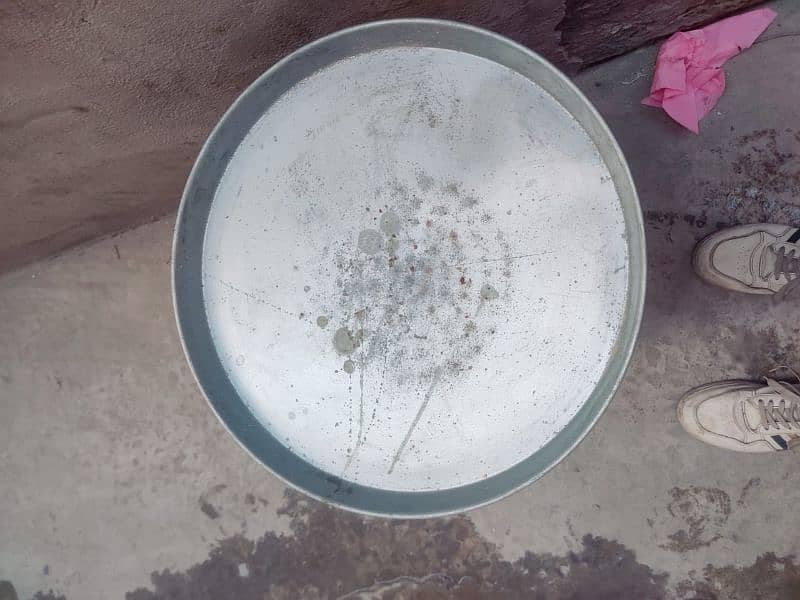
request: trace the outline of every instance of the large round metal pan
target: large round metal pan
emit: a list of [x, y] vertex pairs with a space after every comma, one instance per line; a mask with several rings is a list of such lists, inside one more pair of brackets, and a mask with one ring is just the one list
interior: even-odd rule
[[493, 33], [457, 23], [428, 20], [396, 20], [358, 26], [313, 42], [270, 68], [239, 97], [210, 135], [188, 179], [176, 225], [173, 268], [175, 310], [184, 348], [195, 375], [214, 412], [243, 447], [281, 479], [313, 496], [356, 511], [389, 516], [428, 516], [464, 510], [498, 499], [542, 476], [584, 437], [608, 404], [631, 356], [641, 319], [645, 279], [645, 251], [640, 207], [624, 157], [603, 120], [571, 82], [533, 52]]

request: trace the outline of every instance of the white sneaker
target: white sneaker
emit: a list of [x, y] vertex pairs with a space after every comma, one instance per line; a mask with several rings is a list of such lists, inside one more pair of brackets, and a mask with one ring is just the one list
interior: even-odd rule
[[800, 284], [800, 229], [777, 224], [750, 224], [723, 229], [707, 237], [696, 246], [693, 256], [693, 266], [698, 275], [707, 282], [732, 290], [754, 294], [778, 294], [782, 298]]
[[800, 450], [800, 395], [793, 385], [765, 377], [766, 385], [754, 382], [737, 380], [716, 382], [699, 387], [689, 392], [680, 400], [677, 410], [679, 421], [688, 433], [700, 440], [712, 445], [731, 450], [743, 452], [769, 452], [791, 449]]

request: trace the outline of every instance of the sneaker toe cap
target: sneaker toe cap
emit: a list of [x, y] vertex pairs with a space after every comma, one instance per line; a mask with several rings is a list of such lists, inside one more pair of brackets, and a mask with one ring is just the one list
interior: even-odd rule
[[751, 271], [751, 261], [753, 253], [760, 243], [760, 236], [754, 235], [746, 238], [721, 239], [713, 236], [701, 244], [697, 249], [694, 259], [696, 269], [703, 278], [711, 282], [725, 287], [738, 286], [750, 286], [753, 282], [753, 275]]
[[695, 390], [686, 395], [678, 405], [678, 419], [686, 431], [699, 440], [718, 447], [743, 452], [764, 452], [772, 449], [767, 442], [752, 438], [737, 421], [734, 412], [739, 394], [745, 395], [753, 388], [752, 384], [747, 382], [730, 382], [723, 386], [707, 386]]
[[705, 399], [698, 403], [695, 412], [695, 419], [699, 428], [707, 435], [730, 438], [741, 442], [745, 442], [745, 435], [734, 419], [730, 400], [720, 396], [716, 396]]

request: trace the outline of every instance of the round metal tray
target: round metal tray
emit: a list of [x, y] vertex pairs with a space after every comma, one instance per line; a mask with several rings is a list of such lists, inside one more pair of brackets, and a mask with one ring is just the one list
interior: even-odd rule
[[425, 516], [460, 511], [498, 499], [543, 475], [578, 443], [605, 409], [631, 357], [642, 313], [645, 278], [645, 252], [641, 214], [630, 173], [612, 134], [584, 96], [558, 71], [531, 51], [492, 33], [462, 24], [430, 20], [395, 20], [354, 27], [309, 44], [269, 69], [238, 98], [210, 135], [189, 177], [177, 219], [173, 263], [174, 306], [186, 356], [213, 410], [243, 447], [283, 480], [313, 496], [353, 510], [389, 516]]

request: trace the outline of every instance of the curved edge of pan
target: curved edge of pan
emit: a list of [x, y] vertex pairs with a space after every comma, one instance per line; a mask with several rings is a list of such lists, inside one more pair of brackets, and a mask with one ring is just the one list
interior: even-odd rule
[[[173, 304], [181, 345], [194, 376], [214, 414], [244, 450], [286, 484], [317, 499], [356, 512], [383, 517], [416, 518], [446, 515], [476, 508], [501, 499], [538, 480], [563, 459], [583, 440], [605, 411], [625, 374], [636, 344], [643, 312], [646, 280], [646, 250], [642, 214], [631, 173], [614, 136], [601, 116], [578, 88], [550, 63], [529, 49], [493, 32], [456, 22], [427, 19], [400, 19], [374, 22], [345, 29], [315, 41], [293, 52], [258, 77], [230, 106], [207, 138], [189, 175], [177, 215], [172, 252], [172, 284]], [[292, 85], [326, 65], [359, 52], [399, 45], [424, 45], [456, 49], [494, 60], [530, 78], [531, 69], [540, 77], [535, 80], [561, 103], [590, 135], [610, 170], [621, 201], [625, 220], [629, 259], [627, 305], [614, 350], [603, 374], [589, 398], [570, 423], [542, 448], [504, 472], [465, 486], [428, 492], [394, 492], [355, 484], [318, 469], [294, 454], [263, 428], [236, 393], [219, 360], [206, 319], [202, 285], [202, 258], [206, 219], [221, 172], [243, 136], [266, 107]], [[471, 47], [452, 47], [455, 39]]]

